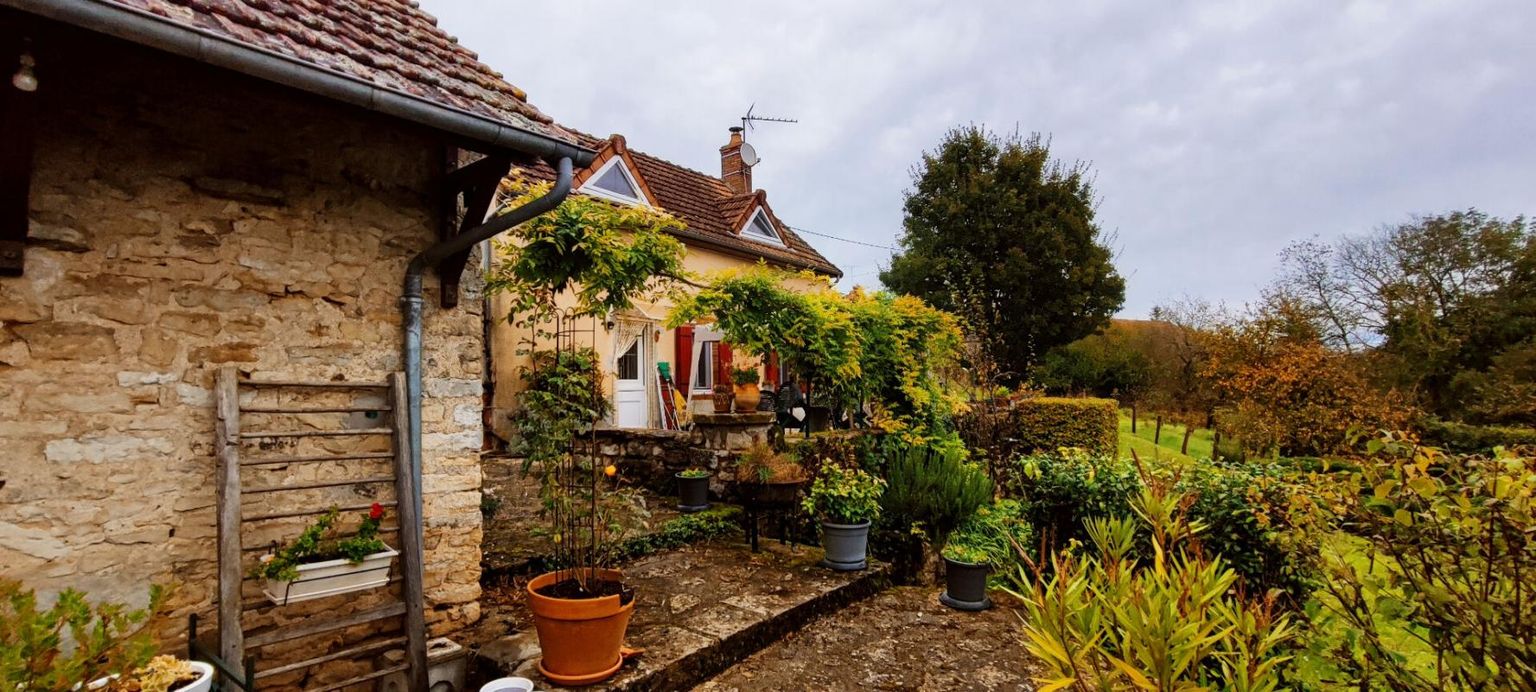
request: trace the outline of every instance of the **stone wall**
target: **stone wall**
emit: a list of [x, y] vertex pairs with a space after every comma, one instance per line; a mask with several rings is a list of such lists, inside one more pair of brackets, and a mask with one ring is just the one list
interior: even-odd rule
[[[141, 603], [151, 582], [173, 585], [173, 627], [183, 627], [189, 611], [212, 615], [216, 596], [212, 373], [226, 363], [263, 377], [377, 379], [401, 367], [398, 301], [406, 261], [432, 241], [438, 221], [433, 186], [445, 149], [429, 134], [237, 76], [83, 34], [66, 34], [37, 41], [41, 106], [25, 276], [0, 279], [0, 480], [0, 576], [18, 578], [46, 594], [74, 586], [96, 598]], [[470, 271], [459, 309], [438, 311], [435, 280], [428, 281], [423, 419], [427, 618], [436, 634], [478, 619], [482, 346], [478, 277]], [[357, 498], [343, 487], [319, 502]], [[271, 479], [300, 477], [280, 470]]]

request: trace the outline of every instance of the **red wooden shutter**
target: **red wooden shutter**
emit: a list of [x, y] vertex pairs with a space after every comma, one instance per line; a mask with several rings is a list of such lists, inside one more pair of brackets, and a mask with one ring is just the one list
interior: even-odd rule
[[691, 391], [689, 385], [692, 372], [693, 359], [694, 325], [681, 325], [674, 330], [675, 369], [674, 380], [677, 391], [682, 392], [685, 398], [689, 396]]
[[733, 386], [732, 373], [733, 360], [731, 344], [723, 340], [717, 345], [717, 357], [714, 380], [717, 385], [722, 384]]

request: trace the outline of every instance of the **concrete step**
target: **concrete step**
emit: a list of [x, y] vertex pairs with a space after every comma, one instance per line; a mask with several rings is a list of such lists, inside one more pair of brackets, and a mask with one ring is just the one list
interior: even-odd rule
[[[689, 689], [801, 628], [819, 616], [839, 610], [871, 596], [888, 585], [889, 568], [873, 561], [868, 569], [858, 572], [834, 572], [818, 565], [823, 553], [816, 547], [783, 545], [770, 540], [755, 554], [741, 543], [717, 541], [659, 553], [639, 560], [625, 568], [627, 581], [636, 589], [638, 602], [625, 643], [646, 653], [628, 662], [615, 678], [587, 690], [641, 691]], [[478, 676], [487, 680], [502, 675], [519, 675], [547, 684], [537, 673], [538, 641], [518, 585], [488, 588], [483, 602], [488, 604], [483, 634], [489, 629], [496, 635], [477, 648]]]

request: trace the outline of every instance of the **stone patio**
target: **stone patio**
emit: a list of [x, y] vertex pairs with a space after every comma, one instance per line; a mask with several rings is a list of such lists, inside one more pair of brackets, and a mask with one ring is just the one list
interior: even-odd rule
[[758, 690], [1030, 690], [1032, 669], [1022, 645], [1017, 603], [996, 591], [991, 595], [998, 606], [980, 613], [964, 613], [939, 605], [935, 588], [897, 587], [829, 615], [749, 657], [722, 674], [695, 688], [701, 692], [730, 692]]
[[[644, 654], [627, 662], [618, 676], [603, 685], [586, 688], [596, 690], [674, 690], [690, 688], [804, 626], [818, 616], [838, 611], [875, 593], [886, 584], [887, 567], [875, 563], [863, 572], [839, 573], [816, 566], [822, 555], [820, 548], [781, 545], [776, 541], [765, 541], [760, 553], [751, 553], [744, 544], [733, 540], [718, 540], [644, 557], [624, 568], [629, 582], [636, 588], [638, 601], [628, 632], [627, 645], [645, 650]], [[487, 586], [483, 599], [485, 618], [470, 638], [478, 653], [476, 678], [488, 679], [501, 675], [520, 675], [541, 681], [537, 672], [538, 644], [524, 601], [523, 578], [515, 578]]]

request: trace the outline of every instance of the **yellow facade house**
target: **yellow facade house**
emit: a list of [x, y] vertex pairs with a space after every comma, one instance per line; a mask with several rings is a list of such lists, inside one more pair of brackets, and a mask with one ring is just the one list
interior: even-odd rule
[[[770, 266], [837, 279], [842, 272], [780, 219], [768, 205], [765, 192], [751, 187], [750, 147], [744, 162], [742, 128], [731, 128], [729, 143], [721, 148], [721, 176], [715, 177], [630, 149], [621, 134], [605, 140], [582, 135], [580, 144], [598, 152], [592, 163], [574, 176], [574, 193], [595, 196], [617, 204], [645, 206], [670, 213], [686, 225], [674, 234], [685, 246], [684, 269], [699, 275], [766, 262]], [[752, 354], [732, 354], [729, 345], [706, 324], [667, 329], [664, 321], [673, 306], [663, 298], [596, 322], [594, 331], [579, 338], [581, 345], [594, 347], [605, 374], [604, 391], [613, 404], [608, 426], [619, 428], [665, 428], [658, 364], [666, 364], [677, 390], [685, 395], [693, 410], [707, 410], [713, 384], [729, 381], [729, 363], [756, 363], [766, 386], [778, 386], [781, 375], [772, 358], [766, 362]], [[519, 329], [507, 322], [509, 297], [493, 295], [487, 312], [491, 369], [489, 386], [490, 429], [503, 439], [510, 439], [510, 417], [516, 408], [522, 373], [529, 363], [527, 328]], [[543, 166], [520, 170], [526, 179], [549, 179], [554, 172]], [[803, 289], [813, 288], [816, 279], [792, 279]]]

